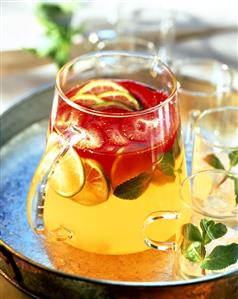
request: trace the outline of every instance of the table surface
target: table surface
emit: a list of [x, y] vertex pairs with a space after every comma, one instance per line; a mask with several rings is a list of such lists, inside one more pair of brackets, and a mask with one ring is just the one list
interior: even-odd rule
[[[176, 45], [173, 50], [174, 57], [190, 56], [191, 57], [208, 57], [217, 59], [237, 69], [238, 63], [238, 36], [237, 32], [230, 32], [217, 34], [211, 36], [192, 39]], [[9, 74], [2, 78], [1, 99], [2, 97], [1, 113], [15, 102], [17, 98], [23, 96], [36, 88], [54, 81], [56, 70], [53, 65], [45, 65], [30, 70], [15, 74]], [[4, 277], [0, 276], [0, 299], [28, 299], [30, 297], [14, 287]]]

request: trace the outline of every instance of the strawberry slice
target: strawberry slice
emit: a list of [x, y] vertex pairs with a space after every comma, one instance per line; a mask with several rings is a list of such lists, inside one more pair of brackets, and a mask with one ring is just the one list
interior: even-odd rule
[[103, 135], [99, 128], [94, 127], [86, 128], [78, 127], [77, 130], [77, 134], [79, 134], [80, 139], [78, 143], [74, 146], [77, 148], [82, 150], [87, 149], [92, 149], [90, 150], [98, 149], [102, 147], [104, 143], [104, 140]]
[[159, 133], [160, 129], [159, 122], [158, 118], [155, 117], [155, 115], [150, 114], [148, 115], [128, 118], [123, 121], [122, 126], [122, 131], [125, 136], [129, 139], [133, 141], [148, 141]]
[[52, 113], [52, 119], [51, 119], [54, 123], [54, 125], [58, 130], [62, 132], [70, 126], [74, 125], [76, 126], [80, 126], [83, 119], [83, 115], [82, 112], [78, 111], [70, 106], [62, 100], [60, 98], [59, 102], [56, 115], [54, 120], [54, 113]]
[[109, 140], [109, 144], [121, 146], [124, 146], [129, 144], [129, 140], [116, 128], [110, 127], [106, 129], [105, 132], [107, 136], [108, 142]]
[[128, 118], [122, 121], [121, 130], [128, 139], [132, 141], [142, 142], [157, 147], [160, 152], [164, 152], [169, 151], [173, 144], [178, 130], [179, 121], [179, 117], [174, 106], [169, 103], [167, 103], [156, 112], [141, 116]]

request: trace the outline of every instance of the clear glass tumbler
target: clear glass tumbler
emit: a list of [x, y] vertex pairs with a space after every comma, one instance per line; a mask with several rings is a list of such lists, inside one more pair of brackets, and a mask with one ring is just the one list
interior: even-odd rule
[[[198, 172], [187, 178], [182, 182], [180, 190], [181, 200], [181, 206], [179, 210], [163, 211], [159, 211], [155, 212], [148, 217], [145, 222], [144, 227], [145, 240], [149, 246], [158, 250], [174, 251], [174, 274], [176, 279], [188, 279], [201, 277], [205, 275], [213, 275], [233, 270], [238, 268], [238, 183], [238, 175], [224, 170], [207, 170]], [[152, 228], [160, 227], [161, 223], [165, 225], [169, 223], [174, 226], [174, 239], [169, 242], [163, 242]]]
[[156, 51], [154, 43], [150, 41], [135, 37], [130, 36], [128, 37], [122, 37], [117, 37], [112, 39], [104, 40], [99, 41], [96, 45], [96, 50], [110, 51], [114, 50], [125, 51], [130, 51], [143, 53], [152, 55], [156, 55]]
[[184, 141], [187, 160], [191, 162], [192, 149], [193, 143], [193, 131], [195, 122], [200, 113], [206, 109], [214, 108], [217, 107], [233, 105], [234, 100], [231, 100], [231, 93], [233, 81], [233, 71], [226, 65], [218, 61], [212, 59], [194, 58], [187, 59], [183, 59], [173, 62], [172, 68], [178, 80], [179, 84], [178, 92], [180, 103], [183, 141]]
[[225, 107], [215, 108], [206, 110], [201, 113], [196, 122], [195, 129], [195, 134], [193, 147], [192, 164], [192, 173], [204, 169], [224, 169], [228, 171], [232, 171], [238, 173], [238, 107], [227, 106]]
[[157, 54], [163, 62], [167, 63], [171, 62], [172, 48], [174, 42], [175, 36], [175, 17], [173, 11], [165, 8], [166, 7], [162, 8], [160, 3], [157, 3], [156, 1], [148, 3], [145, 1], [136, 2], [130, 1], [132, 2], [126, 1], [128, 2], [121, 2], [118, 7], [118, 19], [116, 29], [119, 36], [132, 36], [144, 39], [153, 42], [155, 46]]

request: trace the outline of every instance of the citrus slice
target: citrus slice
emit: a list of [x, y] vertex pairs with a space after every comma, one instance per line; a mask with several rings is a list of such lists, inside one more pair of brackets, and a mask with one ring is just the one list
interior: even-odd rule
[[129, 106], [135, 110], [140, 110], [141, 108], [141, 106], [139, 102], [130, 94], [128, 92], [116, 91], [112, 90], [114, 91], [110, 91], [104, 92], [98, 95], [99, 98], [102, 99], [106, 100], [106, 99], [120, 102]]
[[117, 101], [103, 101], [103, 102], [93, 105], [93, 108], [98, 110], [102, 110], [114, 108], [120, 109], [128, 111], [134, 111], [134, 109], [127, 105]]
[[85, 172], [85, 184], [82, 190], [72, 198], [72, 200], [83, 205], [90, 206], [97, 205], [107, 200], [109, 196], [109, 184], [105, 174], [100, 164], [97, 162], [91, 159], [84, 159], [83, 161]]
[[92, 105], [97, 104], [99, 104], [104, 101], [95, 95], [91, 94], [77, 94], [69, 99], [77, 103], [87, 107], [92, 107]]
[[71, 197], [78, 193], [83, 187], [85, 182], [85, 173], [82, 161], [79, 156], [73, 148], [70, 148], [65, 155], [60, 158], [57, 162], [56, 166], [54, 166], [52, 171], [49, 177], [49, 184], [52, 189], [60, 195], [64, 197]]
[[110, 80], [93, 80], [83, 86], [75, 95], [76, 96], [80, 94], [91, 93], [95, 95], [97, 95], [103, 92], [111, 90], [117, 91], [128, 92], [127, 89], [126, 89], [120, 85]]

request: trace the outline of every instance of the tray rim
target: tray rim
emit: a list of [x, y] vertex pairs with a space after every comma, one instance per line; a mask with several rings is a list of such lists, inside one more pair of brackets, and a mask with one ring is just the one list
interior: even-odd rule
[[[181, 286], [201, 284], [206, 283], [210, 281], [214, 281], [218, 280], [222, 278], [228, 278], [233, 276], [238, 275], [238, 268], [224, 273], [217, 274], [199, 278], [184, 280], [159, 281], [147, 282], [122, 281], [102, 279], [91, 278], [65, 272], [60, 270], [52, 269], [31, 259], [23, 254], [17, 251], [5, 242], [0, 238], [0, 244], [10, 253], [14, 256], [26, 263], [32, 266], [55, 275], [68, 279], [100, 285], [117, 286], [122, 287], [145, 288], [156, 288], [177, 287]], [[53, 88], [55, 84], [49, 83], [35, 89], [24, 95], [17, 98], [0, 116], [0, 125], [3, 118], [8, 117], [6, 116], [28, 100], [32, 100], [33, 97], [37, 95], [43, 94]], [[0, 149], [8, 142], [17, 135], [19, 131], [17, 133], [0, 145]], [[1, 276], [3, 271], [0, 271]], [[8, 278], [10, 281], [11, 283], [11, 278]], [[8, 275], [5, 274], [4, 277]], [[13, 284], [15, 285], [15, 281]]]
[[55, 270], [41, 264], [27, 257], [13, 249], [12, 247], [2, 240], [0, 238], [0, 244], [14, 256], [23, 261], [35, 267], [55, 275], [68, 279], [72, 279], [76, 281], [80, 281], [84, 282], [97, 284], [102, 285], [106, 285], [126, 287], [136, 287], [136, 288], [140, 287], [142, 288], [147, 287], [151, 288], [158, 287], [162, 288], [167, 287], [176, 287], [190, 285], [195, 285], [201, 283], [206, 283], [210, 281], [215, 281], [221, 278], [228, 278], [233, 276], [238, 275], [238, 269], [234, 271], [234, 270], [224, 273], [214, 275], [206, 276], [206, 279], [202, 278], [191, 279], [187, 280], [180, 280], [162, 281], [144, 282], [122, 281], [102, 279], [91, 278], [69, 273], [59, 270]]
[[29, 291], [21, 286], [16, 282], [9, 277], [0, 269], [0, 276], [8, 282], [13, 286], [19, 290], [20, 291], [27, 295], [33, 299], [40, 299], [42, 298], [38, 297], [34, 294]]

